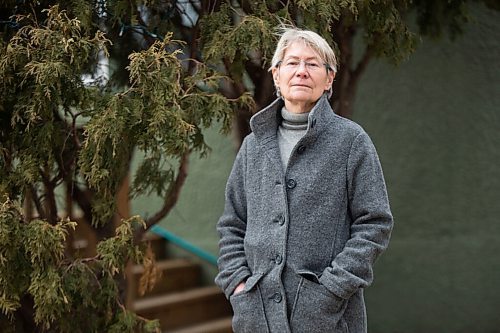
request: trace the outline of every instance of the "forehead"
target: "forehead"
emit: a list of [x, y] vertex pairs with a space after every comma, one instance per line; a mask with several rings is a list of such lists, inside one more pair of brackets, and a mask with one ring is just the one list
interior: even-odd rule
[[321, 60], [321, 58], [315, 50], [302, 41], [295, 41], [287, 46], [283, 55], [283, 59], [288, 58], [313, 59]]

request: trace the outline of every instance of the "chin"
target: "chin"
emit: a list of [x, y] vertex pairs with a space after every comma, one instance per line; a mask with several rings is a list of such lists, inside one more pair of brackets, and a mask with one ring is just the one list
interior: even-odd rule
[[294, 103], [309, 103], [313, 101], [313, 96], [310, 95], [312, 94], [304, 93], [292, 93], [294, 94], [290, 94], [286, 99]]

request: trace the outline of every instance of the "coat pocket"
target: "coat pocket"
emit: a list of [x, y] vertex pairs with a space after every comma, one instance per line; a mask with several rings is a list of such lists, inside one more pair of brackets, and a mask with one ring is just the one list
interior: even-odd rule
[[291, 331], [299, 333], [305, 332], [310, 333], [348, 333], [347, 325], [343, 317], [344, 311], [348, 301], [333, 294], [321, 284], [311, 281], [310, 277], [315, 275], [308, 272], [307, 278], [301, 275], [290, 319]]
[[255, 274], [247, 279], [244, 290], [235, 295], [230, 295], [230, 301], [234, 313], [232, 321], [232, 328], [235, 333], [264, 333], [269, 332], [263, 306], [262, 299], [258, 283], [264, 274]]

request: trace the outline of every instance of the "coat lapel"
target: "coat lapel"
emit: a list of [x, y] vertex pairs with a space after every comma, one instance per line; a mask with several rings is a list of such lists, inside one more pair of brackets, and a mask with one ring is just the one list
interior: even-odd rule
[[[277, 137], [277, 131], [280, 121], [280, 111], [284, 104], [282, 99], [278, 98], [271, 104], [254, 115], [250, 120], [250, 126], [255, 136], [259, 146], [261, 146], [279, 174], [283, 176], [283, 171]], [[321, 127], [328, 126], [330, 121], [335, 116], [329, 104], [326, 93], [316, 103], [309, 116], [308, 123], [308, 130], [302, 141], [312, 144], [317, 138], [321, 132]]]

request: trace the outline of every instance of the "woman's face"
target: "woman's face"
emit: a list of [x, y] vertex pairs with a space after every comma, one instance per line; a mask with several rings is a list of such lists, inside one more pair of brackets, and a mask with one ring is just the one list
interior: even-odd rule
[[307, 112], [311, 110], [316, 101], [320, 98], [324, 91], [330, 89], [335, 75], [334, 71], [327, 71], [326, 66], [315, 51], [303, 43], [299, 42], [294, 42], [287, 47], [283, 59], [278, 67], [273, 68], [272, 72], [275, 83], [279, 88], [287, 109], [292, 112]]

